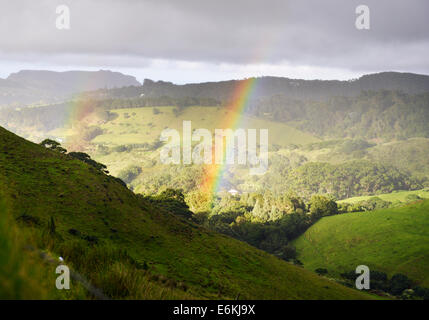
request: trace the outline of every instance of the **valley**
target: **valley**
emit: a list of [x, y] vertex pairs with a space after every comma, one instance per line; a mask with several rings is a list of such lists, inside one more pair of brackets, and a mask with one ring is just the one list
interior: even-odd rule
[[[2, 283], [10, 278], [8, 290], [18, 297], [37, 296], [49, 299], [95, 298], [78, 283], [70, 295], [50, 291], [45, 285], [47, 270], [37, 256], [24, 249], [29, 246], [61, 258], [76, 271], [83, 274], [110, 299], [241, 299], [407, 299], [404, 290], [413, 290], [413, 299], [427, 299], [428, 231], [429, 165], [428, 94], [425, 90], [426, 76], [407, 74], [383, 73], [365, 76], [348, 84], [298, 81], [300, 90], [287, 79], [265, 77], [239, 81], [182, 85], [146, 80], [144, 84], [82, 92], [62, 102], [54, 101], [50, 104], [17, 106], [12, 103], [0, 110], [0, 177], [0, 209], [5, 217], [1, 222], [4, 260], [14, 261], [19, 275], [6, 268], [0, 269]], [[231, 122], [238, 128], [268, 131], [268, 171], [260, 176], [249, 174], [249, 164], [227, 165], [214, 173], [204, 164], [183, 163], [166, 165], [159, 157], [165, 142], [159, 138], [165, 129], [182, 131], [184, 121], [191, 121], [193, 130], [203, 128], [213, 135], [215, 129], [228, 129]], [[357, 291], [353, 286], [354, 267], [365, 264], [382, 278], [370, 292]], [[244, 86], [255, 83], [246, 101], [230, 98], [235, 86]], [[29, 292], [16, 285], [31, 278], [32, 269], [43, 286], [29, 286]], [[370, 78], [377, 79], [377, 91], [357, 90], [357, 83], [368, 85]], [[210, 192], [203, 187], [212, 178]], [[14, 244], [12, 239], [21, 233], [20, 241]], [[24, 252], [23, 256], [15, 257], [13, 252]], [[395, 281], [405, 278], [399, 287]]]

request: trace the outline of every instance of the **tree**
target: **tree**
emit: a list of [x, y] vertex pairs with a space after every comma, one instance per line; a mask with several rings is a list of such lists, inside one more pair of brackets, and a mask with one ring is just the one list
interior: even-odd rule
[[185, 197], [182, 189], [178, 189], [168, 188], [166, 190], [162, 191], [159, 195], [160, 198], [171, 199], [173, 199], [180, 202], [185, 203]]
[[58, 142], [54, 140], [50, 139], [45, 139], [39, 144], [44, 147], [64, 154], [68, 151], [64, 148], [60, 146], [62, 145]]
[[338, 210], [337, 203], [333, 200], [321, 195], [314, 195], [311, 199], [309, 204], [310, 208], [310, 213], [313, 220], [316, 220], [322, 217], [327, 216], [338, 214]]
[[209, 212], [211, 208], [212, 199], [212, 195], [208, 192], [201, 191], [197, 190], [196, 190], [188, 193], [187, 192], [186, 198], [186, 202], [194, 213], [205, 212]]
[[148, 200], [154, 202], [159, 206], [163, 207], [168, 211], [174, 214], [187, 218], [191, 218], [193, 213], [189, 210], [189, 206], [185, 203], [185, 197], [182, 189], [168, 188], [162, 192], [158, 195], [154, 197], [149, 197]]
[[132, 182], [142, 171], [141, 167], [139, 166], [132, 165], [124, 169], [119, 172], [118, 177], [123, 181], [128, 184]]
[[405, 289], [409, 289], [411, 287], [412, 283], [410, 279], [406, 276], [402, 274], [394, 274], [390, 280], [390, 292], [394, 295], [400, 295]]
[[288, 214], [296, 212], [302, 213], [300, 212], [305, 212], [306, 208], [305, 204], [302, 198], [298, 197], [295, 193], [290, 192], [281, 197], [280, 201], [280, 209]]
[[92, 159], [91, 158], [88, 154], [81, 152], [70, 152], [68, 155], [74, 158], [82, 161], [101, 171], [106, 174], [110, 173], [109, 172], [107, 169], [107, 166], [96, 161]]
[[281, 258], [285, 260], [291, 260], [295, 259], [297, 255], [296, 248], [292, 245], [290, 244], [286, 244], [288, 245], [283, 246], [281, 252]]
[[317, 268], [315, 271], [316, 273], [320, 275], [324, 275], [328, 273], [328, 270], [324, 268]]
[[[252, 214], [255, 219], [260, 221], [263, 222], [267, 221], [269, 218], [268, 211], [267, 213], [264, 209], [264, 205], [260, 203], [262, 202], [260, 199], [257, 199], [254, 207], [252, 211]], [[265, 201], [263, 202], [264, 203], [265, 203]]]

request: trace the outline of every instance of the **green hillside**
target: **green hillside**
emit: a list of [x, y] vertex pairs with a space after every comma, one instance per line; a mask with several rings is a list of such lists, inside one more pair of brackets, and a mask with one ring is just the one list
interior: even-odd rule
[[13, 221], [12, 217], [8, 215], [5, 203], [0, 191], [0, 284], [0, 299], [67, 299], [74, 298], [81, 299], [85, 298], [85, 290], [79, 283], [75, 284], [74, 290], [71, 292], [67, 290], [52, 290], [56, 276], [55, 271], [57, 264], [46, 264], [44, 260], [37, 254], [33, 251], [28, 250], [28, 246], [31, 241], [31, 232], [18, 227]]
[[326, 268], [331, 276], [337, 276], [341, 273], [353, 270], [359, 265], [367, 265], [370, 269], [385, 272], [390, 276], [397, 273], [405, 274], [411, 279], [424, 286], [429, 286], [429, 271], [427, 267], [429, 263], [429, 235], [427, 231], [429, 227], [429, 202], [428, 200], [393, 209], [386, 209], [369, 212], [350, 213], [323, 218], [310, 228], [294, 242], [298, 252], [298, 257], [303, 263], [306, 269], [313, 270], [320, 268]]
[[[118, 109], [110, 110], [111, 114], [118, 115], [113, 119], [97, 125], [100, 130], [100, 134], [90, 141], [87, 152], [96, 160], [107, 165], [109, 170], [112, 174], [121, 178], [140, 193], [150, 193], [157, 192], [162, 185], [177, 188], [182, 188], [186, 191], [197, 189], [196, 183], [200, 180], [201, 166], [166, 166], [160, 162], [159, 149], [150, 146], [159, 145], [159, 138], [162, 131], [167, 128], [176, 129], [182, 135], [183, 121], [191, 121], [192, 129], [205, 128], [213, 132], [217, 128], [223, 128], [231, 116], [226, 108], [216, 107], [191, 106], [178, 111], [177, 107], [153, 107]], [[305, 144], [319, 142], [317, 138], [281, 123], [253, 117], [242, 116], [240, 127], [258, 129], [269, 129], [269, 145], [283, 147], [290, 144]], [[76, 139], [76, 130], [68, 129], [59, 129], [50, 132], [51, 136], [63, 138], [72, 149]], [[238, 189], [240, 184], [246, 185], [243, 181], [251, 182], [252, 177], [248, 175], [249, 169], [241, 170], [237, 167], [231, 168], [237, 178], [230, 182]], [[127, 172], [138, 166], [138, 174], [134, 174], [132, 179], [127, 179]], [[78, 143], [80, 149], [83, 145]]]
[[[167, 127], [182, 132], [183, 121], [192, 121], [192, 129], [205, 128], [214, 132], [214, 128], [224, 128], [225, 124], [225, 119], [229, 119], [231, 113], [227, 109], [219, 107], [202, 107], [195, 106], [188, 107], [176, 115], [173, 111], [176, 107], [152, 107], [110, 110], [119, 115], [119, 117], [100, 126], [107, 133], [97, 136], [93, 141], [94, 143], [113, 144], [119, 145], [149, 142], [159, 138], [161, 131]], [[270, 134], [269, 139], [270, 144], [286, 145], [292, 143], [304, 144], [319, 141], [318, 139], [309, 134], [302, 132], [282, 123], [244, 116], [242, 122], [243, 127], [255, 129], [269, 129]]]
[[336, 201], [339, 203], [348, 203], [352, 204], [371, 199], [372, 197], [376, 197], [381, 199], [385, 201], [394, 202], [410, 202], [406, 197], [413, 196], [417, 196], [423, 199], [429, 199], [429, 189], [424, 189], [422, 190], [406, 191], [402, 191], [390, 193], [382, 194], [378, 194], [374, 196], [364, 196], [354, 197], [342, 200]]
[[[341, 286], [234, 239], [207, 230], [185, 219], [156, 207], [140, 196], [136, 195], [123, 186], [120, 182], [83, 162], [32, 143], [0, 128], [0, 194], [2, 199], [2, 216], [8, 215], [1, 222], [9, 224], [8, 228], [1, 227], [0, 246], [8, 247], [18, 239], [22, 245], [2, 252], [2, 259], [8, 265], [14, 261], [27, 271], [33, 264], [39, 268], [42, 264], [25, 256], [31, 253], [16, 250], [30, 246], [41, 249], [55, 257], [63, 256], [66, 264], [86, 276], [89, 281], [111, 298], [168, 299], [219, 298], [232, 299], [238, 296], [245, 299], [354, 299], [371, 298], [367, 294]], [[57, 294], [54, 285], [56, 275], [52, 272], [48, 277], [39, 276], [33, 279], [44, 279], [44, 284], [53, 283], [44, 294], [34, 291], [30, 298], [50, 298]], [[15, 278], [17, 282], [25, 282], [28, 273], [0, 268], [0, 278]], [[10, 290], [0, 293], [6, 298], [20, 296], [19, 286], [12, 286]], [[81, 297], [82, 288], [72, 282], [71, 298]], [[24, 231], [13, 234], [4, 231], [15, 228]], [[15, 260], [17, 254], [21, 259]]]

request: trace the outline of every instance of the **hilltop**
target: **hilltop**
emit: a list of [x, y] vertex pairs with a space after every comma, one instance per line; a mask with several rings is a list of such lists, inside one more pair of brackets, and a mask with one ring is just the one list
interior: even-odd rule
[[30, 104], [36, 104], [51, 103], [68, 99], [74, 94], [84, 91], [89, 91], [104, 88], [108, 89], [129, 86], [137, 86], [141, 84], [132, 76], [106, 70], [94, 71], [73, 71], [59, 72], [40, 70], [23, 70], [16, 73], [12, 73], [5, 79], [0, 79], [0, 106], [9, 104], [19, 106]]
[[[293, 79], [285, 77], [275, 77], [267, 76], [255, 78], [249, 78], [256, 80], [250, 97], [256, 100], [265, 97], [269, 97], [281, 94], [286, 96], [290, 99], [315, 100], [325, 100], [335, 96], [352, 97], [356, 96], [363, 91], [396, 90], [400, 90], [405, 93], [412, 94], [424, 93], [429, 91], [429, 76], [410, 73], [388, 72], [383, 72], [379, 73], [365, 75], [357, 79], [353, 79], [345, 81], [335, 80], [313, 80]], [[88, 96], [104, 98], [124, 98], [139, 97], [142, 93], [146, 96], [153, 97], [169, 96], [174, 98], [197, 97], [211, 98], [221, 100], [228, 100], [232, 96], [234, 91], [243, 80], [234, 80], [215, 82], [196, 83], [180, 85], [164, 81], [154, 81], [146, 78], [142, 86], [108, 90], [101, 89], [92, 93], [88, 93]]]
[[[215, 298], [232, 299], [238, 296], [245, 299], [364, 299], [370, 296], [337, 284], [229, 237], [212, 232], [131, 192], [118, 179], [109, 176], [89, 165], [64, 154], [36, 145], [0, 128], [0, 195], [2, 212], [8, 212], [9, 231], [18, 227], [27, 237], [17, 237], [24, 247], [33, 246], [65, 259], [65, 263], [84, 275], [107, 295], [116, 298], [179, 298], [183, 299], [202, 298]], [[9, 254], [6, 250], [6, 260], [16, 260], [16, 251]], [[29, 272], [13, 275], [18, 281]], [[50, 276], [53, 283], [56, 276], [53, 272]], [[6, 233], [6, 244], [11, 242]], [[76, 294], [82, 295], [81, 287]]]

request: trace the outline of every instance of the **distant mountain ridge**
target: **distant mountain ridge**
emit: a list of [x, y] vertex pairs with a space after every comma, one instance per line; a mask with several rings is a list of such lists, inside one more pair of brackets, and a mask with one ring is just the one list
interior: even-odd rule
[[139, 86], [140, 84], [135, 77], [107, 70], [93, 71], [71, 71], [59, 72], [40, 70], [23, 70], [16, 73], [12, 73], [7, 79], [0, 79], [0, 106], [12, 104], [18, 106], [27, 104], [56, 102], [68, 99], [74, 94], [79, 92], [96, 90], [102, 88], [108, 89], [129, 86]]
[[[20, 106], [28, 104], [40, 104], [64, 101], [84, 92], [86, 97], [98, 99], [108, 99], [146, 97], [160, 97], [183, 98], [187, 97], [216, 99], [224, 102], [230, 100], [239, 83], [247, 80], [234, 80], [215, 82], [195, 83], [180, 85], [170, 82], [145, 79], [142, 85], [132, 76], [105, 70], [93, 72], [85, 71], [74, 71], [60, 72], [29, 70], [11, 74], [7, 79], [0, 79], [0, 107], [5, 105]], [[358, 79], [346, 80], [308, 80], [266, 76], [252, 79], [256, 79], [252, 90], [249, 99], [254, 100], [280, 95], [286, 96], [291, 99], [306, 100], [325, 100], [335, 96], [352, 97], [359, 95], [363, 91], [397, 90], [410, 94], [429, 92], [429, 76], [410, 73], [387, 72], [364, 75]]]
[[[333, 80], [310, 80], [294, 79], [279, 77], [262, 77], [258, 78], [254, 86], [251, 98], [256, 99], [263, 97], [267, 97], [279, 94], [285, 95], [292, 99], [315, 100], [325, 99], [334, 96], [346, 96], [344, 97], [356, 96], [363, 91], [394, 90], [399, 90], [411, 94], [429, 92], [429, 76], [409, 73], [387, 72], [365, 75], [357, 79], [345, 81]], [[226, 100], [231, 97], [238, 83], [246, 80], [236, 80], [195, 84], [176, 85], [172, 83], [160, 81], [156, 82], [145, 78], [142, 91], [146, 96], [197, 97], [213, 98], [221, 100]]]
[[[429, 92], [429, 76], [410, 73], [388, 72], [377, 73], [365, 75], [357, 79], [345, 80], [308, 80], [266, 76], [251, 79], [256, 79], [249, 97], [252, 100], [280, 95], [286, 96], [291, 99], [304, 100], [324, 100], [336, 96], [351, 97], [358, 96], [362, 91], [397, 90], [410, 94], [416, 94]], [[85, 96], [98, 99], [113, 99], [134, 98], [143, 96], [148, 97], [159, 97], [184, 98], [189, 97], [214, 99], [226, 102], [234, 96], [234, 91], [243, 80], [233, 80], [216, 82], [194, 83], [180, 85], [164, 81], [154, 81], [150, 79], [145, 79], [143, 85], [109, 89], [100, 89], [93, 92], [87, 92]]]

